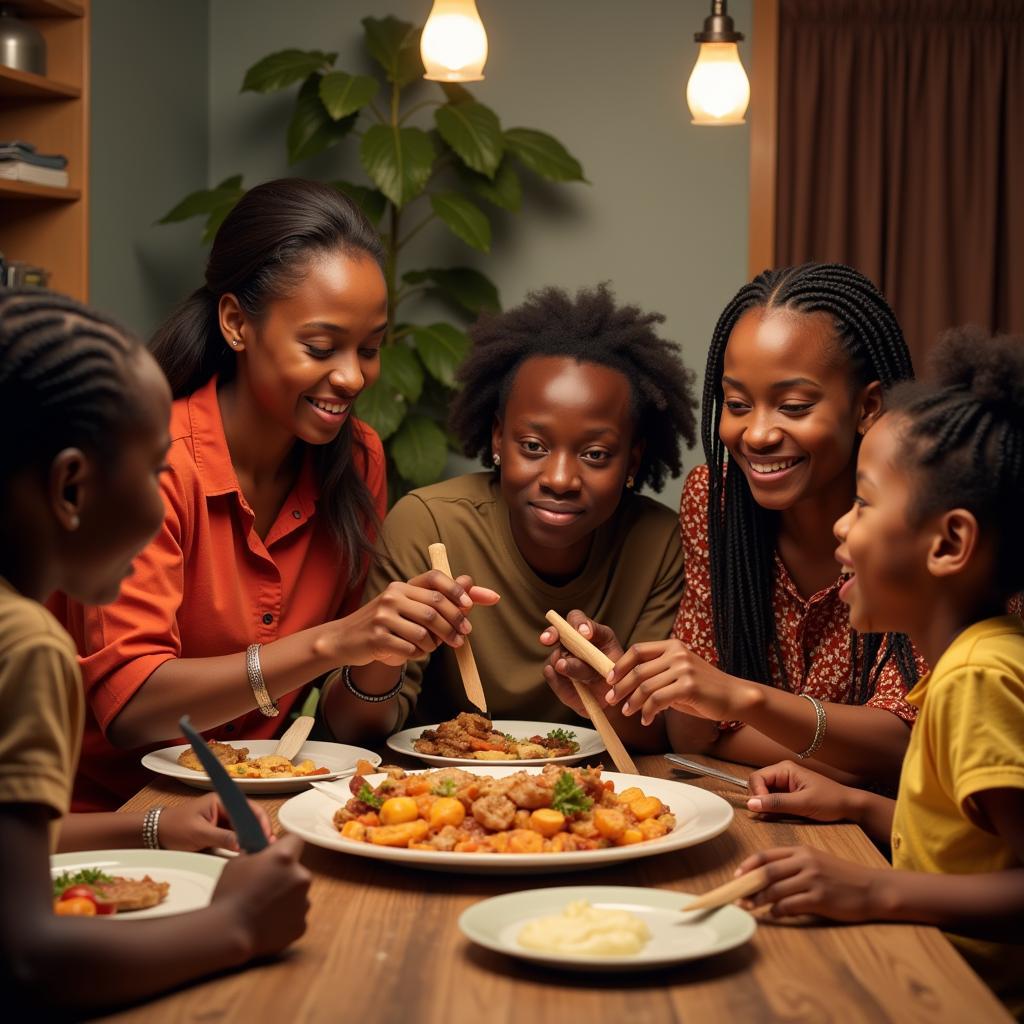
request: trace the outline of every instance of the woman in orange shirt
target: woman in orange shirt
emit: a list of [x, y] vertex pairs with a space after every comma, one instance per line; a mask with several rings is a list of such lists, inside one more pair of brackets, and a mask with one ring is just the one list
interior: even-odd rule
[[350, 414], [357, 395], [377, 379], [388, 308], [380, 240], [351, 202], [327, 185], [287, 178], [256, 187], [241, 200], [217, 231], [207, 267], [206, 280], [158, 331], [151, 346], [172, 387], [171, 445], [161, 485], [167, 513], [160, 533], [135, 561], [117, 603], [91, 609], [64, 599], [55, 608], [78, 644], [89, 708], [74, 805], [78, 811], [114, 807], [146, 782], [139, 755], [176, 737], [178, 717], [187, 712], [199, 728], [224, 740], [269, 739], [279, 733], [308, 682], [340, 666], [354, 666], [324, 700], [327, 723], [356, 722], [378, 702], [395, 697], [359, 668], [375, 662], [396, 666], [445, 642], [457, 647], [470, 628], [466, 615], [475, 602], [493, 603], [497, 594], [431, 572], [392, 586], [361, 608], [359, 599], [377, 524], [386, 506], [386, 471], [380, 439]]

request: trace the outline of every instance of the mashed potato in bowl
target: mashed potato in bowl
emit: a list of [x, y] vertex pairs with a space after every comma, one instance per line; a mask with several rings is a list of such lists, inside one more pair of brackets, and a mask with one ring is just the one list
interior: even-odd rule
[[595, 907], [583, 900], [569, 903], [560, 914], [533, 919], [522, 928], [517, 937], [518, 943], [525, 948], [550, 953], [615, 956], [627, 956], [639, 953], [652, 936], [645, 923], [629, 911]]

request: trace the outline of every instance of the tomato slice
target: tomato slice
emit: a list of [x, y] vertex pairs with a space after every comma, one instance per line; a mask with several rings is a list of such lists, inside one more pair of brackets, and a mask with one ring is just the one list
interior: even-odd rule
[[94, 916], [98, 913], [95, 901], [86, 897], [79, 896], [56, 901], [54, 905], [55, 912], [62, 916]]
[[92, 900], [96, 903], [97, 897], [95, 892], [89, 885], [83, 884], [80, 884], [71, 886], [64, 890], [60, 898], [62, 901], [74, 898], [84, 898]]

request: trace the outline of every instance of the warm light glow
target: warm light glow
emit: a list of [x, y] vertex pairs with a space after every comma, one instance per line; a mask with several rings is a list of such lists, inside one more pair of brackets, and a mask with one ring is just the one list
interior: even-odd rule
[[483, 69], [488, 53], [487, 35], [476, 8], [475, 0], [436, 0], [421, 36], [421, 55], [425, 69], [424, 78], [435, 81], [459, 82], [478, 81], [484, 78]]
[[743, 123], [750, 96], [749, 82], [739, 57], [738, 48], [735, 42], [701, 43], [698, 58], [687, 84], [686, 97], [692, 116], [692, 123], [700, 125], [731, 125]]

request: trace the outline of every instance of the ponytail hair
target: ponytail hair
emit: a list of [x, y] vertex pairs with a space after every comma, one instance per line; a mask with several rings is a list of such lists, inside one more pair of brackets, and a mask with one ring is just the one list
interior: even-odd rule
[[[327, 184], [293, 178], [270, 181], [251, 189], [233, 208], [216, 233], [206, 267], [205, 283], [180, 304], [154, 335], [149, 347], [170, 382], [174, 399], [191, 394], [217, 374], [223, 380], [234, 377], [237, 359], [225, 342], [220, 329], [218, 309], [221, 296], [231, 293], [248, 316], [257, 319], [272, 301], [286, 296], [301, 280], [312, 256], [338, 251], [358, 257], [368, 257], [384, 268], [383, 244], [371, 224], [352, 201]], [[354, 586], [373, 550], [367, 535], [377, 520], [372, 498], [354, 461], [355, 433], [350, 417], [333, 441], [316, 449], [315, 462], [320, 488], [320, 506], [348, 567], [348, 584]]]

